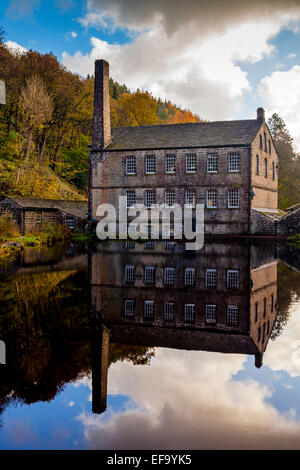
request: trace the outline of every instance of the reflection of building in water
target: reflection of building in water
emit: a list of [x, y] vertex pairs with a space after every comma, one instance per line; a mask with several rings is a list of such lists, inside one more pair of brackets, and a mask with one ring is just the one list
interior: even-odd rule
[[[255, 356], [255, 366], [260, 367], [276, 316], [277, 274], [277, 262], [274, 258], [273, 249], [246, 246], [206, 244], [200, 252], [184, 252], [184, 244], [176, 244], [169, 242], [150, 242], [143, 244], [131, 242], [111, 242], [100, 245], [90, 258], [91, 300], [92, 317], [102, 320], [110, 332], [110, 341], [122, 343], [182, 349], [247, 354]], [[107, 328], [98, 332], [103, 339], [100, 352], [100, 344], [96, 347], [101, 363], [93, 373], [100, 372], [107, 361], [108, 343]], [[98, 377], [93, 380], [97, 387], [94, 391], [94, 410], [104, 410], [106, 398], [102, 393], [106, 388]], [[103, 379], [106, 385], [107, 376], [105, 372]]]

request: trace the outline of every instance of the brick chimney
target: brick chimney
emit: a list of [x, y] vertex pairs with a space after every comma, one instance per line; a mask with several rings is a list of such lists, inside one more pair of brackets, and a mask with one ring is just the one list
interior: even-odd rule
[[109, 65], [107, 61], [103, 60], [96, 60], [95, 65], [94, 99], [93, 131], [92, 134], [92, 150], [101, 150], [111, 143], [110, 105], [109, 82]]
[[265, 112], [264, 108], [260, 107], [261, 108], [257, 108], [257, 120], [263, 122], [265, 122]]

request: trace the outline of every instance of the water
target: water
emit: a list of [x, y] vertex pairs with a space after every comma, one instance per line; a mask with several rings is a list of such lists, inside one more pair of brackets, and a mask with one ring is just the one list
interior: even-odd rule
[[200, 252], [184, 252], [184, 245], [159, 242], [154, 244], [111, 242], [95, 246], [82, 245], [44, 250], [28, 249], [13, 262], [0, 265], [0, 338], [6, 345], [6, 365], [0, 365], [0, 449], [276, 449], [299, 448], [300, 416], [300, 252], [286, 246], [206, 244]]

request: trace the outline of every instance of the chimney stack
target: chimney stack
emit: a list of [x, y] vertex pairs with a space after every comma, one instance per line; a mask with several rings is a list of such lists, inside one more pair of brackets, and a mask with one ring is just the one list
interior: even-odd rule
[[260, 107], [261, 108], [257, 108], [257, 120], [263, 122], [265, 122], [265, 112], [264, 108]]
[[94, 99], [93, 129], [92, 136], [92, 150], [101, 150], [111, 143], [111, 138], [110, 106], [109, 79], [109, 63], [104, 60], [96, 60], [95, 65]]

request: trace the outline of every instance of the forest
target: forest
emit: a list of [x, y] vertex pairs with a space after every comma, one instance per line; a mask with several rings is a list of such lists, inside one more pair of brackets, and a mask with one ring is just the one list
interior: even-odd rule
[[[82, 78], [72, 73], [59, 63], [57, 59], [52, 53], [42, 54], [32, 50], [22, 54], [8, 49], [5, 43], [5, 32], [0, 28], [0, 79], [6, 82], [7, 104], [0, 107], [0, 199], [7, 195], [14, 196], [85, 200], [87, 197], [88, 165], [88, 146], [91, 140], [94, 78], [90, 76]], [[189, 110], [182, 109], [168, 101], [154, 98], [150, 93], [140, 90], [132, 91], [110, 78], [111, 121], [112, 127], [199, 122], [204, 120]], [[284, 122], [278, 113], [273, 115], [268, 122], [279, 156], [279, 208], [284, 209], [299, 202], [300, 180], [300, 159], [294, 149], [293, 140]]]

